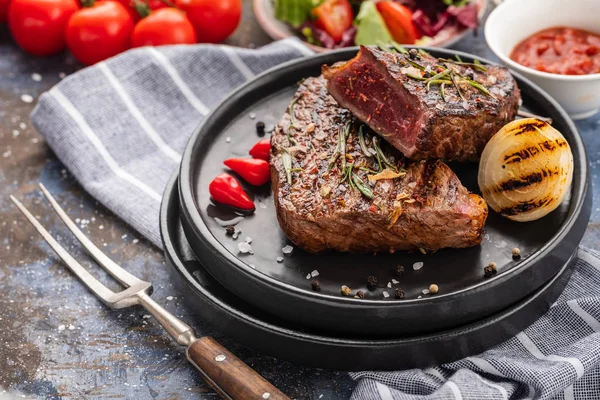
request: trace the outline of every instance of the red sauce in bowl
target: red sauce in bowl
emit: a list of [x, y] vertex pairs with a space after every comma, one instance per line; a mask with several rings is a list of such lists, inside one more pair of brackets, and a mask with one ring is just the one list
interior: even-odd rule
[[520, 64], [544, 72], [567, 75], [582, 75], [600, 73], [600, 35], [583, 30], [566, 27], [554, 27], [539, 32], [522, 41], [512, 51], [510, 58]]

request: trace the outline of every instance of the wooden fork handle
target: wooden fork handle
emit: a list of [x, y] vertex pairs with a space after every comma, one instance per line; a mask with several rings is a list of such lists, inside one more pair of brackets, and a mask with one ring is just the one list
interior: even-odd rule
[[236, 399], [258, 399], [281, 400], [289, 398], [233, 354], [226, 349], [211, 337], [202, 337], [192, 343], [186, 351], [187, 358], [203, 375], [206, 380], [222, 397]]

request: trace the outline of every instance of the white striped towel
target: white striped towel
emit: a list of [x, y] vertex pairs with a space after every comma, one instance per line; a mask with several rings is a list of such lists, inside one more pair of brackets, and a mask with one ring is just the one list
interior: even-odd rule
[[[60, 159], [88, 192], [155, 244], [160, 247], [158, 223], [161, 194], [171, 174], [177, 167], [188, 138], [202, 119], [231, 90], [272, 66], [311, 53], [299, 41], [288, 39], [254, 50], [207, 45], [136, 49], [70, 76], [41, 97], [31, 119]], [[358, 383], [353, 399], [457, 399], [600, 399], [600, 259], [590, 251], [581, 250], [575, 272], [562, 296], [547, 314], [514, 338], [480, 355], [431, 369], [394, 372], [364, 372], [351, 374]]]

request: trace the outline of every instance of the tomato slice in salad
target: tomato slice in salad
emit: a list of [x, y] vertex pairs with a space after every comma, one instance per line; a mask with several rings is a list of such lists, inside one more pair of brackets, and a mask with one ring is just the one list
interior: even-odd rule
[[352, 25], [354, 16], [353, 15], [352, 8], [348, 0], [325, 0], [323, 3], [312, 10], [312, 14], [316, 18], [315, 22], [315, 26], [325, 31], [337, 42], [341, 41], [344, 32]]
[[398, 3], [390, 1], [380, 1], [376, 3], [377, 10], [383, 18], [385, 23], [393, 38], [397, 42], [403, 44], [414, 44], [418, 37], [417, 31], [412, 21], [413, 12], [409, 8]]

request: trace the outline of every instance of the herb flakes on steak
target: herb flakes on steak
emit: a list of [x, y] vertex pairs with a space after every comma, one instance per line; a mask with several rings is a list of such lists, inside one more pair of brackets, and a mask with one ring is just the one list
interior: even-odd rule
[[274, 198], [279, 224], [293, 243], [310, 252], [318, 252], [328, 249], [356, 252], [366, 252], [470, 247], [480, 243], [487, 214], [487, 204], [479, 196], [469, 193], [449, 167], [441, 161], [433, 160], [410, 163], [398, 152], [385, 143], [378, 143], [377, 137], [349, 112], [340, 106], [327, 92], [325, 78], [307, 78], [301, 85], [287, 110], [273, 132], [270, 163]]
[[436, 58], [424, 52], [405, 53], [384, 51], [374, 47], [361, 46], [358, 55], [350, 61], [323, 67], [323, 74], [328, 81], [327, 88], [340, 105], [348, 109], [407, 157], [416, 160], [435, 158], [462, 161], [477, 161], [489, 138], [507, 123], [513, 120], [517, 112], [520, 99], [520, 92], [514, 79], [506, 68], [499, 66], [486, 66]]

